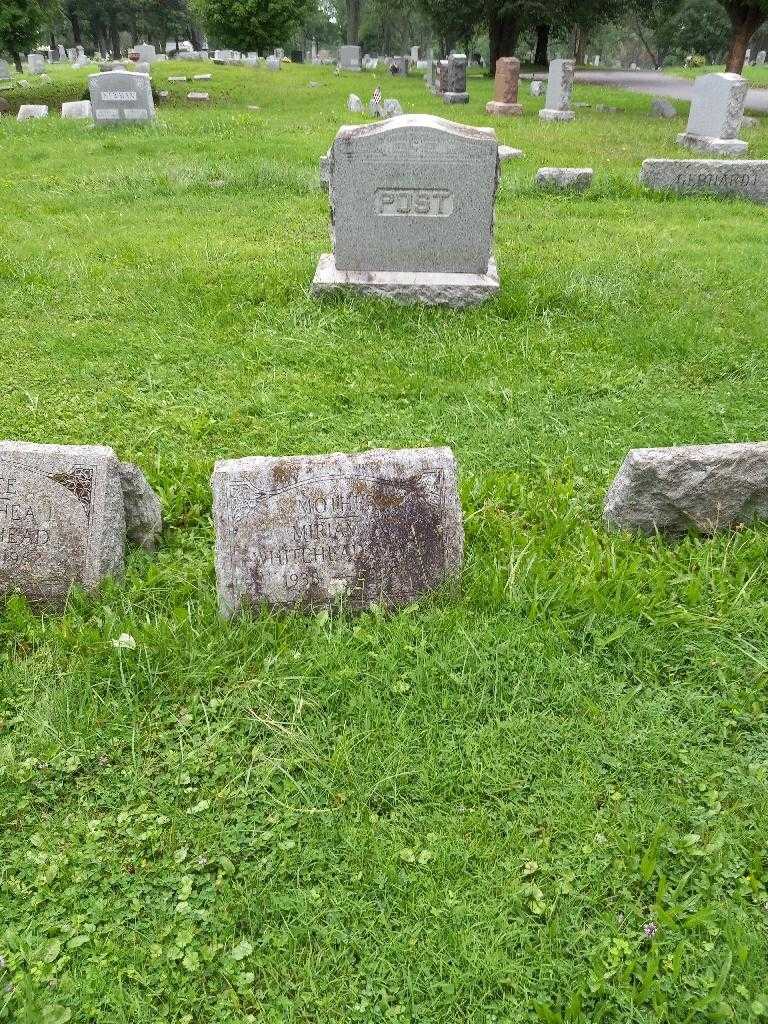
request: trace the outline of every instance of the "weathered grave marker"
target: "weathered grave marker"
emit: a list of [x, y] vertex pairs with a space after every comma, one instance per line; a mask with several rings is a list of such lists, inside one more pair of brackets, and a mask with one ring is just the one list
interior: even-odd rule
[[522, 114], [523, 110], [522, 106], [518, 101], [518, 91], [520, 67], [520, 61], [513, 57], [502, 57], [497, 59], [496, 66], [494, 88], [494, 100], [486, 104], [486, 113], [493, 116], [517, 116]]
[[463, 54], [451, 54], [448, 58], [444, 81], [443, 102], [447, 104], [462, 104], [470, 102], [467, 90], [467, 57]]
[[640, 177], [641, 183], [654, 190], [667, 191], [683, 194], [711, 194], [741, 197], [763, 204], [768, 203], [768, 160], [693, 160], [647, 159], [643, 162]]
[[338, 65], [341, 70], [355, 72], [361, 71], [360, 52], [360, 47], [356, 45], [345, 45], [339, 47], [338, 54]]
[[88, 99], [81, 101], [64, 102], [61, 107], [61, 115], [62, 119], [90, 119], [92, 116], [92, 104]]
[[546, 96], [545, 107], [539, 111], [539, 118], [545, 121], [571, 121], [576, 116], [571, 108], [571, 98], [575, 66], [573, 60], [556, 59], [550, 62]]
[[[119, 462], [112, 449], [106, 447], [47, 445], [7, 441], [0, 442], [0, 594], [19, 592], [34, 602], [61, 603], [75, 583], [91, 591], [107, 576], [122, 574], [127, 526], [130, 535], [149, 550], [153, 548], [163, 525], [158, 501], [138, 468]], [[123, 471], [126, 477], [124, 494]]]
[[318, 607], [340, 599], [348, 609], [364, 609], [374, 604], [392, 607], [407, 605], [459, 573], [463, 558], [463, 529], [455, 461], [450, 448], [377, 450], [355, 455], [338, 453], [318, 456], [254, 457], [217, 462], [212, 479], [216, 533], [216, 572], [221, 613], [228, 618], [245, 606]]
[[603, 515], [608, 526], [616, 529], [677, 535], [693, 530], [708, 534], [740, 525], [768, 519], [768, 443], [738, 443], [734, 444], [693, 445], [664, 448], [634, 449], [629, 452], [606, 497]]

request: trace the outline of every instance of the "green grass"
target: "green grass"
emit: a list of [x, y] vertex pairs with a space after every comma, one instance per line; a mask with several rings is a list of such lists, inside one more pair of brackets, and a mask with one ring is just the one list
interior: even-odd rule
[[[335, 78], [329, 68], [288, 67], [278, 74], [212, 67], [211, 107], [191, 106], [177, 85], [153, 127], [99, 131], [80, 121], [0, 122], [2, 436], [38, 441], [106, 443], [142, 465], [162, 497], [168, 525], [158, 556], [131, 554], [125, 578], [90, 598], [75, 594], [63, 615], [37, 614], [13, 598], [0, 621], [0, 1021], [24, 1024], [200, 1024], [316, 1022], [516, 1024], [536, 1020], [635, 1024], [762, 1020], [767, 1013], [768, 527], [673, 544], [606, 534], [600, 522], [602, 496], [629, 447], [766, 438], [766, 210], [743, 202], [648, 195], [636, 182], [643, 157], [680, 155], [673, 138], [685, 123], [650, 119], [650, 98], [580, 85], [574, 99], [624, 106], [617, 116], [581, 109], [572, 125], [541, 125], [526, 87], [524, 118], [494, 122], [502, 142], [524, 148], [525, 159], [503, 165], [495, 228], [502, 296], [475, 311], [404, 309], [373, 301], [312, 302], [307, 291], [319, 253], [328, 249], [328, 201], [318, 185], [317, 163], [346, 115], [346, 93], [371, 94], [370, 75]], [[459, 459], [467, 535], [466, 568], [458, 591], [391, 615], [268, 615], [221, 623], [215, 607], [209, 479], [215, 458], [450, 443]], [[384, 85], [405, 107], [483, 125], [491, 81], [472, 77], [470, 105], [446, 110], [413, 78]], [[581, 198], [546, 197], [531, 186], [541, 164], [595, 167], [595, 187]], [[51, 87], [33, 81], [22, 101], [78, 98], [86, 73], [56, 69]], [[751, 155], [768, 159], [768, 134], [750, 130]], [[136, 638], [135, 651], [113, 648], [123, 631]]]
[[[768, 65], [744, 67], [742, 73], [752, 88], [768, 88]], [[679, 77], [694, 79], [704, 74], [725, 71], [725, 65], [719, 65], [696, 68], [665, 68], [664, 71]]]

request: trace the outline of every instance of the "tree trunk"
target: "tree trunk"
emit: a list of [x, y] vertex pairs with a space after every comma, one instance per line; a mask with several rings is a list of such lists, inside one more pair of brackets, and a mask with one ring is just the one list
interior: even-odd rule
[[194, 50], [199, 52], [202, 48], [202, 41], [201, 36], [196, 26], [190, 23], [189, 28], [189, 36]]
[[68, 4], [66, 8], [67, 17], [72, 27], [74, 45], [77, 46], [82, 45], [81, 28], [78, 11], [74, 4]]
[[490, 75], [494, 78], [497, 58], [504, 56], [514, 56], [519, 33], [519, 27], [516, 15], [509, 11], [500, 14], [496, 9], [491, 8], [488, 13], [488, 24], [490, 47]]
[[751, 37], [764, 21], [766, 16], [765, 12], [760, 6], [744, 3], [729, 4], [727, 8], [731, 22], [732, 30], [726, 57], [726, 72], [741, 74], [744, 66], [746, 51]]
[[573, 59], [577, 65], [583, 65], [585, 57], [586, 35], [578, 24], [574, 24], [572, 32], [572, 45]]
[[548, 44], [550, 28], [549, 24], [538, 24], [536, 27], [536, 46], [534, 58], [534, 65], [539, 66], [548, 66]]
[[112, 59], [118, 59], [120, 56], [120, 46], [119, 29], [116, 17], [114, 13], [110, 13], [109, 28], [110, 44], [112, 51]]
[[346, 0], [347, 25], [346, 28], [346, 40], [348, 45], [358, 45], [359, 41], [360, 0]]
[[23, 74], [23, 66], [21, 54], [13, 51], [12, 57], [15, 67], [18, 73]]

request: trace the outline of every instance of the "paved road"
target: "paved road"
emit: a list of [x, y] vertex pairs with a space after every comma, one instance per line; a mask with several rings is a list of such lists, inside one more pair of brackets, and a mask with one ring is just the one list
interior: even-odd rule
[[[634, 72], [624, 71], [596, 71], [578, 71], [575, 77], [577, 82], [622, 88], [650, 95], [690, 101], [693, 88], [692, 80], [679, 78], [659, 72], [643, 71]], [[747, 109], [768, 114], [768, 89], [752, 89], [748, 92], [745, 107]]]

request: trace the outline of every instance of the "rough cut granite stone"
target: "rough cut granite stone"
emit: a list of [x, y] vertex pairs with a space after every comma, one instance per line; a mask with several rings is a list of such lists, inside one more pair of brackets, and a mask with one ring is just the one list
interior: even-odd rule
[[504, 145], [499, 145], [499, 161], [504, 162], [511, 159], [521, 158], [524, 156], [524, 152], [520, 149]]
[[128, 541], [150, 552], [155, 550], [163, 529], [162, 511], [159, 499], [148, 483], [142, 471], [134, 463], [120, 462], [119, 467], [120, 479], [125, 512], [126, 534]]
[[89, 75], [88, 80], [94, 119], [97, 124], [105, 125], [121, 123], [145, 123], [153, 120], [155, 114], [150, 77], [145, 74], [115, 71]]
[[678, 112], [674, 105], [664, 98], [655, 98], [651, 105], [651, 112], [652, 116], [665, 119], [672, 119], [676, 117]]
[[376, 604], [391, 607], [407, 605], [459, 573], [463, 558], [463, 529], [454, 456], [449, 448], [396, 450], [377, 450], [355, 455], [337, 453], [317, 456], [257, 457], [218, 461], [212, 477], [216, 534], [216, 572], [221, 613], [227, 618], [246, 606], [317, 607], [336, 601], [355, 611]]
[[491, 257], [493, 214], [499, 167], [498, 146], [493, 130], [460, 125], [428, 115], [406, 115], [375, 124], [340, 128], [326, 164], [330, 182], [334, 252], [320, 258], [312, 291], [318, 295], [341, 287], [382, 295], [390, 285], [393, 299], [423, 301], [432, 289], [436, 301], [460, 305], [461, 275], [466, 277], [468, 303], [492, 293], [499, 286]]
[[493, 116], [520, 116], [523, 111], [522, 105], [518, 102], [518, 92], [520, 68], [520, 61], [513, 57], [501, 57], [497, 59], [494, 86], [494, 99], [486, 105], [486, 113]]
[[62, 119], [90, 119], [92, 116], [92, 106], [89, 100], [64, 102], [61, 107], [61, 115]]
[[736, 138], [741, 125], [748, 84], [742, 76], [731, 73], [713, 73], [696, 78], [686, 131], [677, 136], [677, 144], [704, 152], [723, 155], [741, 155], [747, 151], [747, 143]]
[[17, 121], [21, 122], [28, 119], [36, 119], [48, 117], [48, 105], [23, 104], [19, 108], [17, 115]]
[[394, 98], [384, 99], [383, 109], [385, 118], [390, 118], [399, 116], [403, 114], [402, 108], [400, 102]]
[[582, 191], [589, 187], [593, 178], [593, 168], [568, 168], [544, 167], [539, 169], [535, 177], [536, 184], [545, 189]]
[[692, 160], [646, 159], [643, 163], [640, 176], [641, 183], [654, 190], [675, 192], [683, 194], [707, 193], [720, 195], [741, 197], [763, 204], [768, 203], [768, 160]]
[[571, 98], [575, 65], [573, 60], [556, 59], [550, 62], [545, 105], [544, 109], [539, 111], [539, 118], [546, 121], [569, 121], [574, 119], [575, 115], [571, 107]]
[[768, 443], [742, 443], [686, 446], [630, 450], [607, 495], [604, 508], [604, 519], [611, 528], [678, 535], [693, 529], [706, 534], [768, 518]]
[[125, 519], [118, 460], [111, 449], [98, 446], [63, 446], [4, 441], [0, 443], [0, 593], [21, 592], [33, 602], [63, 603], [73, 583], [92, 591], [107, 575], [121, 575], [123, 569], [125, 534]]

